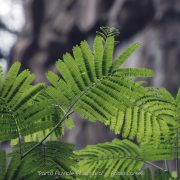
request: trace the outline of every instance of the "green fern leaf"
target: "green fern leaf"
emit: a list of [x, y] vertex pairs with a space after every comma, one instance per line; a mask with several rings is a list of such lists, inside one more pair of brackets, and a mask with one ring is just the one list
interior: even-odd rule
[[93, 49], [94, 49], [94, 53], [95, 69], [97, 78], [101, 78], [102, 76], [102, 69], [103, 71], [102, 67], [103, 57], [104, 52], [103, 43], [101, 37], [97, 36], [96, 36], [94, 40]]
[[142, 77], [149, 77], [153, 76], [153, 74], [152, 70], [148, 69], [139, 68], [133, 69], [135, 68], [122, 68], [124, 69], [119, 69], [115, 71], [114, 72], [115, 75], [119, 77], [139, 77], [137, 76]]
[[116, 60], [115, 61], [111, 68], [111, 71], [113, 71], [119, 68], [130, 56], [131, 54], [132, 56], [132, 53], [136, 51], [140, 46], [138, 43], [135, 43], [131, 45], [119, 56], [120, 57]]
[[114, 37], [108, 37], [105, 44], [103, 59], [102, 64], [103, 71], [103, 75], [107, 75], [112, 64], [113, 60], [114, 44]]
[[112, 173], [121, 172], [136, 172], [140, 170], [142, 168], [143, 164], [143, 159], [139, 158], [140, 157], [142, 152], [141, 151], [137, 146], [129, 141], [125, 140], [121, 141], [117, 139], [116, 139], [109, 143], [110, 142], [94, 145], [88, 146], [84, 149], [76, 152], [79, 156], [80, 160], [78, 164], [81, 172], [85, 172], [90, 175], [95, 174], [95, 172], [99, 172], [103, 171], [103, 177], [112, 177], [115, 175]]

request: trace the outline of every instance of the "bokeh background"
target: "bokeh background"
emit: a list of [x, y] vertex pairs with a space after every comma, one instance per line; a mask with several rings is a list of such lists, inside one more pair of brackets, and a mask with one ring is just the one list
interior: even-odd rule
[[[125, 49], [130, 43], [139, 42], [142, 46], [128, 61], [125, 65], [135, 67], [147, 67], [152, 68], [155, 72], [155, 77], [148, 80], [148, 84], [160, 87], [166, 87], [174, 96], [180, 84], [180, 0], [0, 0], [0, 63], [6, 72], [10, 65], [17, 60], [21, 61], [22, 65], [22, 69], [28, 68], [36, 74], [36, 82], [44, 81], [47, 70], [55, 70], [54, 64], [57, 59], [62, 57], [63, 53], [67, 52], [71, 52], [72, 47], [76, 44], [85, 39], [91, 44], [96, 31], [101, 26], [113, 26], [119, 29], [121, 33], [119, 39], [120, 43], [116, 47], [115, 56]], [[115, 135], [100, 123], [90, 123], [81, 119], [74, 115], [76, 126], [71, 132], [66, 131], [64, 139], [69, 142], [75, 143], [77, 148], [81, 148], [88, 144], [92, 144], [112, 139]]]

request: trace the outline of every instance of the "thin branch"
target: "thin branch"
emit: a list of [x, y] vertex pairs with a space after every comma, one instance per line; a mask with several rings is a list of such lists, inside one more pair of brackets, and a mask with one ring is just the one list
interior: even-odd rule
[[66, 113], [63, 117], [54, 127], [42, 140], [31, 148], [25, 153], [21, 156], [21, 160], [22, 159], [25, 157], [37, 147], [43, 143], [57, 128], [63, 123], [70, 114], [72, 114], [72, 111], [68, 110], [70, 111], [66, 112]]
[[170, 172], [167, 160], [164, 160], [165, 169], [169, 172]]
[[166, 160], [164, 160], [165, 167], [170, 177], [173, 178], [171, 172], [169, 168], [168, 161]]
[[[54, 127], [41, 141], [32, 147], [26, 152], [21, 156], [21, 160], [22, 159], [28, 155], [30, 153], [37, 147], [43, 143], [58, 127], [66, 120], [67, 117], [68, 119], [68, 115], [69, 116], [73, 113], [72, 109], [73, 107], [80, 98], [81, 97], [85, 94], [87, 93], [88, 90], [92, 88], [92, 86], [90, 86], [87, 90], [87, 91], [82, 91], [82, 92], [79, 96], [75, 97], [73, 101], [71, 103], [67, 109], [67, 110], [63, 117]], [[60, 109], [62, 110], [61, 107]]]
[[148, 164], [154, 167], [163, 171], [167, 171], [167, 169], [165, 169], [155, 164], [148, 161], [144, 161], [144, 163]]

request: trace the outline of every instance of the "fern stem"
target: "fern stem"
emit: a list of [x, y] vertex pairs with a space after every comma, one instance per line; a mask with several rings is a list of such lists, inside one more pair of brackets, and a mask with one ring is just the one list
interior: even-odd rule
[[[73, 107], [80, 98], [81, 97], [85, 94], [87, 93], [87, 91], [83, 91], [80, 95], [75, 98], [74, 99], [70, 105], [69, 106], [66, 112], [63, 117], [54, 127], [42, 140], [31, 148], [21, 156], [21, 160], [22, 159], [28, 155], [30, 153], [37, 147], [43, 143], [58, 127], [65, 121], [67, 117], [71, 115], [73, 113], [72, 109]], [[90, 87], [86, 90], [88, 90], [93, 87]]]
[[[69, 106], [66, 112], [61, 120], [55, 125], [53, 129], [51, 129], [51, 131], [38, 143], [31, 148], [21, 156], [21, 160], [22, 159], [28, 155], [30, 153], [36, 148], [44, 142], [57, 128], [65, 121], [67, 117], [71, 115], [73, 113], [72, 109], [73, 107], [80, 98], [81, 97], [85, 94], [87, 93], [87, 91], [83, 91], [80, 95], [75, 98], [74, 99], [70, 105]], [[93, 88], [91, 86], [86, 90], [90, 90], [88, 89]], [[60, 109], [62, 110], [61, 107]], [[64, 110], [63, 111], [64, 113]]]
[[164, 160], [165, 168], [171, 178], [172, 178], [171, 172], [169, 168], [168, 161], [166, 160]]
[[167, 170], [155, 164], [148, 161], [144, 161], [144, 163], [148, 164], [154, 167], [163, 171], [167, 171]]
[[168, 172], [170, 172], [167, 160], [164, 160], [165, 168]]
[[63, 117], [54, 127], [42, 140], [31, 148], [25, 153], [21, 156], [21, 160], [22, 159], [28, 155], [30, 153], [36, 148], [42, 144], [56, 129], [65, 121], [68, 116], [72, 114], [72, 112], [70, 109]]

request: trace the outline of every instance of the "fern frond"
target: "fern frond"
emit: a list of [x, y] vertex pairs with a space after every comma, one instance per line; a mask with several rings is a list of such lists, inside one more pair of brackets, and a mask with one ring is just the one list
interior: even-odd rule
[[165, 90], [161, 91], [153, 90], [151, 88], [151, 90], [147, 88], [147, 92], [142, 97], [138, 98], [133, 102], [131, 107], [128, 107], [124, 112], [120, 107], [118, 112], [117, 113], [116, 119], [112, 119], [109, 125], [111, 130], [112, 129], [117, 134], [121, 134], [123, 138], [127, 138], [133, 140], [137, 140], [138, 143], [148, 142], [154, 138], [154, 142], [159, 143], [162, 134], [166, 140], [168, 138], [168, 134], [170, 131], [171, 127], [176, 127], [177, 125], [176, 117], [177, 117], [175, 101], [174, 99], [167, 97], [165, 100]]
[[[173, 160], [177, 157], [174, 156], [176, 155], [175, 153], [176, 151], [175, 147], [172, 146], [172, 144], [162, 144], [158, 145], [150, 144], [146, 144], [142, 146], [141, 147], [141, 148], [147, 161], [151, 161], [168, 160]], [[180, 157], [180, 151], [179, 153], [179, 159]]]
[[44, 91], [45, 86], [41, 83], [33, 86], [31, 85], [34, 79], [34, 75], [32, 75], [27, 69], [17, 75], [20, 68], [20, 63], [15, 63], [10, 69], [7, 74], [8, 75], [3, 75], [3, 79], [2, 87], [0, 93], [0, 139], [1, 141], [19, 138], [29, 135], [29, 134], [44, 130], [53, 126], [53, 122], [49, 119], [54, 112], [55, 114], [55, 109], [52, 105], [52, 100], [45, 99], [37, 101], [37, 97]]
[[169, 138], [166, 138], [162, 133], [159, 139], [159, 144], [155, 143], [154, 139], [152, 136], [149, 141], [150, 142], [145, 142], [140, 145], [141, 150], [143, 151], [143, 155], [146, 160], [151, 161], [168, 160], [180, 159], [180, 136], [180, 132], [179, 132], [177, 137], [177, 128], [175, 127], [171, 127], [166, 135]]
[[114, 72], [114, 76], [115, 75], [119, 77], [152, 77], [153, 75], [153, 74], [152, 70], [148, 69], [140, 68], [125, 68], [121, 69], [118, 69], [112, 72]]
[[114, 45], [114, 37], [110, 37], [108, 38], [107, 39], [105, 45], [103, 59], [102, 63], [103, 75], [107, 75], [109, 71], [109, 69], [112, 64], [113, 59]]
[[141, 46], [137, 43], [135, 43], [131, 45], [119, 56], [120, 57], [116, 59], [114, 63], [111, 67], [111, 72], [117, 69], [123, 64], [124, 64], [124, 63], [137, 49]]
[[[54, 179], [58, 177], [60, 179], [73, 179], [75, 178], [75, 174], [73, 172], [72, 167], [76, 164], [75, 159], [76, 157], [74, 153], [73, 155], [73, 147], [72, 145], [61, 142], [51, 141], [52, 142], [47, 142], [38, 147], [22, 160], [20, 159], [20, 155], [14, 151], [11, 155], [12, 159], [9, 165], [5, 174], [5, 178], [2, 180], [7, 179], [7, 180], [16, 179], [31, 179], [36, 180], [49, 178], [50, 179]], [[30, 142], [32, 143], [24, 143], [22, 146], [23, 150], [27, 151], [30, 148], [35, 144], [37, 143], [33, 142]], [[42, 173], [46, 173], [50, 171], [53, 171], [53, 175], [44, 177]], [[66, 175], [72, 171], [72, 175]], [[62, 175], [55, 174], [55, 172], [60, 172], [58, 173]]]
[[108, 36], [104, 45], [101, 37], [97, 36], [94, 38], [93, 53], [91, 50], [87, 42], [85, 41], [81, 42], [80, 45], [73, 48], [73, 56], [67, 53], [63, 57], [63, 61], [61, 60], [57, 61], [56, 67], [61, 75], [62, 76], [58, 76], [51, 72], [48, 71], [47, 78], [52, 85], [51, 87], [47, 88], [47, 94], [53, 98], [55, 102], [64, 108], [69, 107], [77, 98], [77, 100], [72, 109], [82, 117], [92, 121], [98, 120], [104, 122], [105, 124], [109, 124], [110, 119], [114, 118], [118, 109], [120, 106], [123, 110], [131, 105], [133, 97], [139, 97], [139, 93], [144, 91], [143, 87], [142, 87], [137, 83], [133, 82], [129, 77], [135, 76], [141, 76], [148, 77], [152, 76], [152, 71], [145, 69], [119, 69], [119, 67], [112, 69], [115, 71], [111, 72], [111, 68], [113, 65], [114, 37], [112, 36]]
[[[87, 173], [85, 177], [92, 177], [92, 179], [100, 178], [105, 179], [107, 178], [112, 179], [117, 177], [117, 173], [120, 172], [124, 173], [125, 177], [121, 176], [120, 177], [129, 179], [128, 173], [134, 173], [134, 178], [140, 179], [147, 178], [146, 175], [151, 173], [144, 172], [144, 176], [136, 176], [141, 169], [142, 169], [143, 165], [148, 164], [155, 166], [157, 166], [150, 161], [167, 160], [172, 160], [176, 158], [175, 156], [176, 150], [169, 144], [151, 145], [147, 144], [145, 145], [139, 146], [127, 140], [120, 140], [116, 139], [111, 142], [102, 143], [100, 144], [87, 146], [86, 148], [76, 152], [79, 157], [78, 168], [79, 171]], [[168, 171], [160, 167], [162, 172]], [[98, 176], [97, 172], [101, 172], [101, 177]], [[180, 157], [180, 152], [179, 155]], [[153, 175], [152, 178], [153, 180]]]
[[89, 176], [94, 173], [103, 171], [103, 177], [112, 177], [114, 176], [113, 171], [114, 173], [119, 172], [135, 172], [139, 171], [142, 167], [144, 163], [143, 164], [143, 159], [141, 159], [141, 155], [142, 153], [138, 146], [134, 144], [127, 140], [119, 141], [121, 140], [116, 139], [111, 142], [88, 146], [84, 149], [76, 152], [79, 156], [80, 160], [78, 164], [79, 165], [79, 169], [81, 172], [85, 172], [89, 174]]
[[100, 37], [96, 36], [94, 40], [93, 48], [94, 52], [94, 53], [95, 69], [97, 78], [101, 78], [102, 76], [102, 72], [103, 74], [102, 70], [102, 66], [104, 51], [102, 40]]

